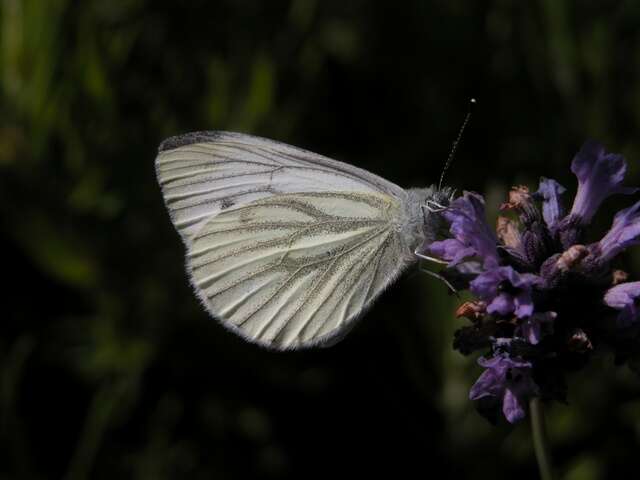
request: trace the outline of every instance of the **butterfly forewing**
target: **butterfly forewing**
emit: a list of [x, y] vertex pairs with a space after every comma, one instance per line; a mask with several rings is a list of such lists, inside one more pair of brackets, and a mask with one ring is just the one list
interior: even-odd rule
[[214, 132], [193, 134], [168, 140], [162, 146], [156, 162], [159, 179], [171, 217], [187, 246], [187, 265], [195, 290], [211, 314], [250, 341], [281, 349], [323, 344], [340, 337], [357, 316], [412, 259], [399, 231], [406, 222], [405, 190], [363, 170], [283, 144], [246, 135]]

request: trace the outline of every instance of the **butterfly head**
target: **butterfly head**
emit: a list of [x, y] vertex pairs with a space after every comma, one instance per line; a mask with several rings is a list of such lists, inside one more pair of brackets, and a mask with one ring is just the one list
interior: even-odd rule
[[437, 214], [442, 212], [447, 209], [456, 191], [449, 187], [437, 187], [434, 185], [429, 188], [425, 193], [425, 197], [424, 202], [421, 208], [422, 208], [426, 215], [431, 214]]
[[405, 232], [411, 252], [422, 252], [431, 243], [438, 238], [447, 236], [448, 230], [448, 224], [443, 214], [449, 206], [455, 194], [455, 190], [449, 187], [438, 187], [434, 185], [427, 188], [408, 189], [409, 199], [409, 215], [410, 219], [406, 226]]
[[424, 201], [421, 205], [425, 243], [430, 243], [443, 234], [446, 234], [447, 228], [447, 223], [443, 215], [443, 213], [449, 206], [455, 194], [455, 190], [449, 187], [436, 187], [435, 185], [426, 189]]

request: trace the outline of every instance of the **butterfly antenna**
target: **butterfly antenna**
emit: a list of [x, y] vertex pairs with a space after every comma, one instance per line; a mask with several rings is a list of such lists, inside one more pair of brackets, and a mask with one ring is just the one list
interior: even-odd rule
[[451, 150], [443, 169], [440, 178], [438, 185], [438, 190], [441, 190], [443, 181], [446, 173], [455, 156], [459, 143], [461, 140], [464, 131], [470, 119], [472, 114], [473, 108], [477, 103], [475, 98], [471, 98], [469, 102], [469, 107], [462, 125], [454, 142], [453, 142]]

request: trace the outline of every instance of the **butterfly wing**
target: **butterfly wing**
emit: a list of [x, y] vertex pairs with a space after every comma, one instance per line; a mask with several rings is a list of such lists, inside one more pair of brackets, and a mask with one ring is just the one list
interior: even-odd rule
[[156, 162], [157, 174], [171, 218], [187, 246], [187, 265], [193, 286], [208, 311], [225, 325], [253, 342], [280, 349], [287, 349], [328, 343], [340, 337], [352, 324], [355, 319], [413, 259], [402, 231], [408, 221], [407, 194], [403, 189], [366, 171], [285, 144], [247, 135], [222, 132], [202, 132], [169, 139], [162, 144]]

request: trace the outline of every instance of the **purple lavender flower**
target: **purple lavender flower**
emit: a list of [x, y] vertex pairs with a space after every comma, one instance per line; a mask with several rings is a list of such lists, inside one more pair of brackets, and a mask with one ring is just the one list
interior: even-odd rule
[[533, 312], [533, 301], [531, 295], [533, 286], [541, 283], [542, 279], [536, 275], [528, 273], [521, 274], [517, 272], [510, 266], [505, 266], [492, 269], [478, 275], [470, 284], [470, 289], [472, 293], [488, 303], [486, 311], [490, 314], [506, 315], [513, 313], [519, 318], [529, 317]]
[[587, 142], [574, 158], [571, 168], [578, 178], [578, 190], [570, 212], [566, 215], [561, 198], [566, 189], [552, 179], [542, 178], [537, 192], [530, 194], [526, 186], [514, 187], [500, 210], [517, 218], [498, 217], [496, 236], [486, 222], [483, 198], [469, 192], [455, 200], [444, 214], [451, 236], [431, 244], [430, 252], [448, 262], [448, 270], [443, 273], [457, 286], [469, 290], [477, 299], [466, 302], [457, 310], [457, 316], [467, 317], [473, 324], [461, 328], [455, 333], [454, 347], [466, 355], [478, 350], [491, 348], [491, 358], [480, 358], [479, 363], [486, 369], [471, 389], [470, 398], [499, 405], [508, 421], [514, 423], [525, 416], [525, 401], [534, 396], [565, 401], [565, 374], [585, 365], [593, 351], [601, 347], [614, 351], [618, 359], [640, 356], [640, 336], [637, 329], [624, 328], [640, 324], [640, 282], [627, 282], [628, 273], [611, 268], [611, 261], [627, 248], [640, 243], [640, 202], [616, 214], [611, 228], [599, 242], [586, 245], [581, 240], [589, 223], [604, 200], [614, 193], [633, 193], [635, 189], [622, 187], [627, 164], [621, 155], [607, 153], [597, 142]]
[[612, 308], [620, 311], [617, 317], [617, 322], [620, 327], [626, 327], [630, 326], [637, 321], [640, 310], [637, 305], [640, 303], [640, 281], [619, 284], [613, 287], [606, 292], [604, 298], [605, 303]]
[[464, 192], [463, 196], [455, 199], [443, 214], [445, 218], [450, 224], [450, 231], [452, 238], [431, 243], [428, 249], [431, 253], [449, 262], [450, 266], [458, 265], [463, 259], [473, 256], [481, 258], [485, 267], [498, 265], [498, 256], [496, 248], [497, 239], [494, 233], [487, 224], [485, 218], [484, 200], [480, 195], [470, 192]]
[[531, 377], [531, 363], [517, 359], [513, 359], [503, 355], [499, 355], [488, 359], [483, 357], [478, 360], [479, 365], [486, 369], [471, 388], [469, 396], [470, 400], [478, 400], [489, 397], [502, 407], [502, 411], [506, 419], [511, 423], [515, 423], [525, 417], [527, 399], [537, 393], [538, 389]]
[[602, 261], [606, 262], [611, 260], [624, 250], [629, 247], [640, 243], [640, 201], [632, 206], [617, 213], [614, 218], [612, 226], [608, 233], [601, 239], [595, 247], [595, 251]]
[[617, 193], [623, 193], [627, 194], [634, 193], [637, 189], [622, 187], [627, 167], [626, 163], [622, 155], [607, 153], [599, 142], [587, 141], [583, 146], [574, 159], [571, 165], [571, 170], [579, 180], [578, 190], [571, 210], [570, 215], [578, 220], [579, 225], [587, 225], [590, 221], [603, 201], [608, 197]]

